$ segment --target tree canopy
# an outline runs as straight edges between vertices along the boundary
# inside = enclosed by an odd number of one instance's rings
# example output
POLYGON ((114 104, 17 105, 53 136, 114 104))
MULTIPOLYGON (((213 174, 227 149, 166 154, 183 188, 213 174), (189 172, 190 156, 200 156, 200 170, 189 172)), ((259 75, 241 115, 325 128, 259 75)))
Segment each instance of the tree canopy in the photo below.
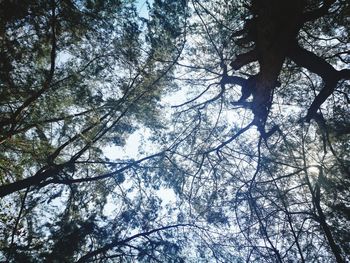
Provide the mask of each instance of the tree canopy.
POLYGON ((339 262, 350 261, 350 143, 349 100, 350 60, 350 4, 345 0, 209 0, 164 0, 144 1, 122 0, 58 0, 21 1, 3 0, 0 6, 0 262, 339 262), (122 154, 133 146, 139 148, 136 155, 122 154), (132 141, 136 134, 139 142, 132 141))

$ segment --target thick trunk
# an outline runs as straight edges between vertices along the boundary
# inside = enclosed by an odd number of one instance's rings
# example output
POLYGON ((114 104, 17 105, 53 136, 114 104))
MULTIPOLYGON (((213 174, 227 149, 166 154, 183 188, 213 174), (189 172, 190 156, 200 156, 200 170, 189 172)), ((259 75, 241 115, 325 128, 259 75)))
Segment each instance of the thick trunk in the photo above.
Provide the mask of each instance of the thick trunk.
POLYGON ((257 125, 264 126, 267 117, 271 102, 272 91, 276 86, 281 69, 291 44, 296 37, 300 27, 300 20, 302 16, 303 4, 303 0, 293 1, 267 0, 269 1, 253 1, 252 10, 255 16, 255 28, 254 32, 256 32, 255 41, 257 57, 260 67, 259 77, 257 79, 255 90, 253 97, 253 112, 258 122, 257 125))
POLYGON ((285 58, 289 57, 298 65, 307 69, 322 77, 324 81, 324 86, 314 100, 310 106, 306 118, 306 122, 314 118, 320 107, 325 101, 334 91, 339 80, 342 79, 350 79, 350 70, 344 70, 338 71, 324 60, 313 53, 301 48, 297 43, 297 36, 300 29, 305 22, 314 20, 323 15, 327 14, 328 10, 335 1, 333 0, 326 0, 320 8, 309 12, 304 13, 305 0, 288 1, 278 0, 269 0, 263 1, 253 0, 251 7, 253 18, 248 21, 246 31, 249 36, 255 44, 254 49, 246 53, 237 55, 235 59, 231 62, 231 66, 236 70, 254 61, 258 61, 260 66, 260 72, 253 90, 253 105, 252 109, 258 124, 263 126, 268 114, 271 101, 272 92, 276 86, 277 80, 282 68, 285 58))
MULTIPOLYGON (((312 53, 300 47, 297 43, 298 32, 305 22, 314 20, 321 16, 327 14, 330 7, 336 1, 332 0, 325 0, 322 6, 315 10, 305 13, 304 9, 306 1, 302 0, 289 1, 285 0, 253 0, 250 9, 254 17, 249 21, 248 33, 255 45, 252 51, 236 56, 235 60, 231 62, 231 66, 236 70, 254 61, 258 61, 260 66, 260 70, 255 79, 255 83, 252 89, 253 99, 252 108, 255 118, 255 123, 262 134, 265 133, 264 128, 265 123, 272 100, 272 93, 278 82, 277 80, 280 74, 284 62, 287 57, 291 58, 297 65, 306 68, 312 72, 322 77, 325 84, 308 109, 306 120, 314 118, 318 109, 334 91, 339 80, 342 79, 350 79, 350 70, 344 70, 338 71, 323 59, 312 53)), ((330 228, 327 223, 319 201, 315 200, 315 206, 319 215, 319 222, 324 232, 330 247, 338 263, 344 262, 341 256, 341 252, 334 239, 330 228)), ((249 85, 249 80, 241 82, 245 85, 249 85)))

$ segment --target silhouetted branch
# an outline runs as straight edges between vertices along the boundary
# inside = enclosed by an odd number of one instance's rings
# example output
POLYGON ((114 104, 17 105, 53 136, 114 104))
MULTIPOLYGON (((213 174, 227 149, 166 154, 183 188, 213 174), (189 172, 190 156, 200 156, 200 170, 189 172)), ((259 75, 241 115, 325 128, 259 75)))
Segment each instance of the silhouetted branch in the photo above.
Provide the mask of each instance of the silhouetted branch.
POLYGON ((324 0, 323 3, 323 4, 320 8, 307 12, 303 14, 303 23, 315 20, 328 14, 331 6, 333 4, 337 1, 335 0, 324 0))
POLYGON ((100 248, 88 253, 79 259, 76 263, 81 263, 86 262, 91 258, 102 253, 108 252, 107 251, 119 246, 124 246, 129 242, 135 239, 142 237, 147 237, 155 233, 163 231, 174 228, 183 227, 190 227, 194 225, 188 224, 177 224, 175 225, 171 225, 158 228, 148 231, 139 233, 122 240, 117 239, 111 242, 100 248))

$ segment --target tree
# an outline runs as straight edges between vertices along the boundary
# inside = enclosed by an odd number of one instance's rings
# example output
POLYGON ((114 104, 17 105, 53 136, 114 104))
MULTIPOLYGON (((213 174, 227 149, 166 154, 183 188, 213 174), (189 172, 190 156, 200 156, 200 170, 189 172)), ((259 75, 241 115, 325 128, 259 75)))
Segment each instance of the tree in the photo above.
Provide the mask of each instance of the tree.
MULTIPOLYGON (((180 61, 192 89, 192 98, 178 105, 176 120, 177 126, 181 122, 184 127, 172 154, 174 159, 170 165, 176 168, 182 176, 181 185, 174 185, 193 208, 189 213, 190 217, 206 218, 207 222, 224 228, 225 234, 233 230, 241 252, 233 261, 291 262, 296 258, 302 262, 318 261, 323 262, 332 261, 345 262, 348 254, 347 240, 348 236, 345 230, 349 195, 340 189, 349 183, 349 167, 346 146, 349 138, 345 131, 349 124, 343 117, 348 115, 348 89, 349 71, 347 67, 348 42, 349 36, 346 30, 349 26, 346 16, 349 6, 344 1, 248 1, 243 3, 231 1, 191 1, 195 16, 192 26, 196 31, 188 56, 195 55, 196 60, 180 61), (197 45, 202 47, 201 53, 192 54, 197 45), (341 134, 336 132, 335 124, 343 126, 341 134), (195 86, 200 87, 193 92, 195 86)), ((218 251, 237 244, 228 240, 211 253, 219 261, 218 251)))
POLYGON ((148 5, 149 18, 137 17, 137 7, 133 1, 52 1, 29 2, 3 1, 1 5, 0 83, 1 87, 0 145, 1 197, 1 260, 12 262, 234 262, 345 262, 350 254, 348 229, 349 219, 349 149, 348 94, 350 74, 348 55, 349 4, 344 0, 250 1, 179 1, 157 0, 148 5), (147 140, 157 148, 155 153, 146 148, 141 159, 109 160, 102 149, 111 144, 124 148, 126 138, 139 127, 147 127, 153 135, 147 140), (169 188, 177 195, 166 206, 159 193, 169 188), (165 101, 176 101, 178 105, 170 107, 165 101))
MULTIPOLYGON (((159 154, 138 160, 109 160, 104 156, 103 149, 108 144, 123 146, 126 137, 136 129, 138 125, 157 126, 157 107, 160 91, 167 81, 165 75, 170 74, 181 43, 170 39, 165 43, 152 41, 153 35, 143 32, 147 25, 152 30, 161 30, 162 25, 142 21, 138 18, 135 5, 130 1, 52 1, 33 2, 3 1, 1 5, 1 131, 1 152, 0 156, 1 178, 0 194, 2 211, 1 216, 1 260, 8 262, 68 262, 77 260, 93 248, 95 242, 102 246, 115 239, 130 234, 128 241, 154 233, 136 220, 152 216, 158 209, 158 199, 137 193, 137 175, 130 169, 159 154), (117 213, 107 219, 104 209, 108 198, 112 198, 118 205, 117 213), (126 187, 121 186, 127 176, 131 176, 134 182, 126 187), (134 236, 136 230, 146 234, 134 236), (158 63, 159 59, 171 61, 166 63, 158 63), (113 221, 117 219, 125 224, 120 225, 113 221), (111 230, 115 235, 106 235, 111 230), (161 50, 166 43, 167 50, 161 50)), ((118 252, 120 258, 138 255, 137 244, 132 248, 120 241, 118 252)), ((161 232, 160 222, 154 222, 161 232)), ((164 243, 158 242, 155 248, 161 247, 164 243)), ((161 32, 165 34, 170 30, 166 28, 161 32)))

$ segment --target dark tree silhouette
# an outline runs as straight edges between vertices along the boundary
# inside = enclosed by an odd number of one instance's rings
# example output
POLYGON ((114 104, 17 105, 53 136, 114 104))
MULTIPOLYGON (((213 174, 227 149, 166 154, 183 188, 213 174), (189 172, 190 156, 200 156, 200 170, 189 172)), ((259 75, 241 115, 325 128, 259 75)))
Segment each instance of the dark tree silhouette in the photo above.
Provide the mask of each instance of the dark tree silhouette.
POLYGON ((344 0, 246 0, 177 1, 169 0, 140 1, 64 0, 16 1, 4 0, 0 5, 0 262, 348 262, 350 253, 349 221, 350 217, 349 124, 349 26, 350 4, 344 0), (131 143, 127 138, 137 130, 141 136, 138 156, 120 158, 131 143), (115 157, 107 157, 106 148, 115 152, 115 157), (147 15, 138 16, 141 8, 147 9, 147 15))

